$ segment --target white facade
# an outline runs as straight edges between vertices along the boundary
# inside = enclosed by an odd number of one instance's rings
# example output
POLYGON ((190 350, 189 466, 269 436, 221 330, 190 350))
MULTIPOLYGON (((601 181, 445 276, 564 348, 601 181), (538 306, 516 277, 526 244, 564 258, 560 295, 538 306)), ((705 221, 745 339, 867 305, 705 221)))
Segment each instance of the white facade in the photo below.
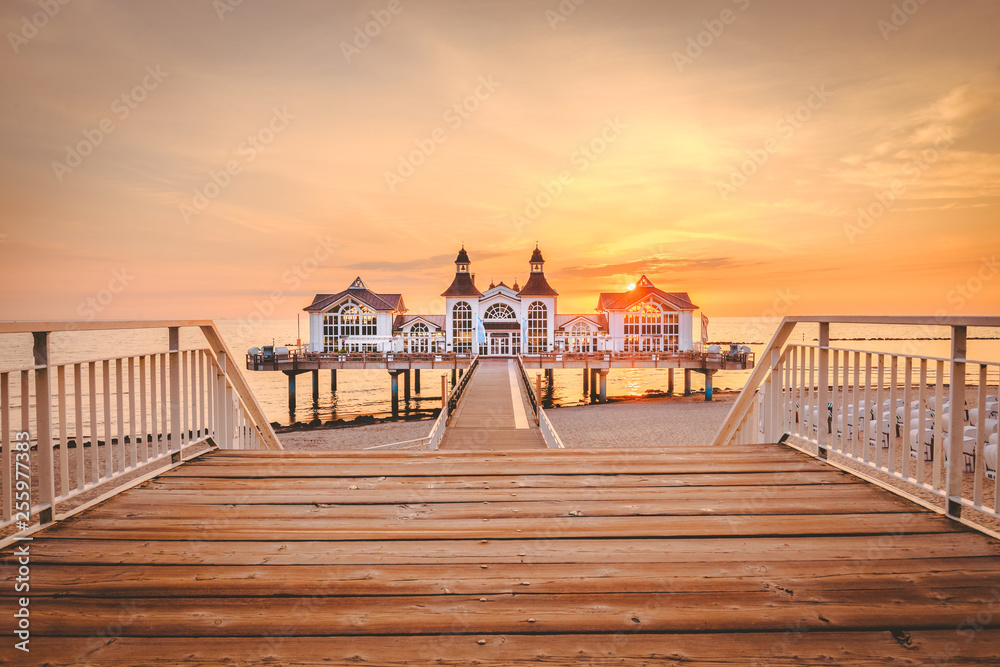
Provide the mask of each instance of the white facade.
POLYGON ((589 353, 604 351, 632 353, 654 352, 675 353, 695 350, 694 313, 697 309, 686 293, 660 291, 644 276, 625 293, 601 293, 595 314, 565 315, 558 314, 558 293, 548 285, 543 272, 544 261, 537 246, 529 261, 529 279, 523 287, 491 284, 484 293, 476 287, 468 254, 463 248, 457 257, 455 278, 445 294, 445 314, 408 315, 400 294, 378 294, 370 291, 358 277, 347 290, 336 294, 319 294, 308 308, 311 352, 378 352, 429 353, 452 352, 490 356, 530 355, 558 351, 589 353))

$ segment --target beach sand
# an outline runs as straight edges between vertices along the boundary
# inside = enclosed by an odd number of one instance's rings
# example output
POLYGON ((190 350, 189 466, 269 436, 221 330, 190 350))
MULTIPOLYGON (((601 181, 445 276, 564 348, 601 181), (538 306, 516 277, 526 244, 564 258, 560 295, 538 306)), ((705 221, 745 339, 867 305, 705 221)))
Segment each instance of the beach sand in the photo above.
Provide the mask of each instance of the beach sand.
MULTIPOLYGON (((552 409, 545 411, 567 448, 664 446, 679 445, 709 445, 737 395, 733 394, 718 394, 713 402, 705 402, 703 396, 682 397, 661 399, 617 400, 613 403, 552 409)), ((349 427, 304 429, 279 433, 279 438, 287 450, 359 449, 427 437, 434 421, 424 420, 349 427)))

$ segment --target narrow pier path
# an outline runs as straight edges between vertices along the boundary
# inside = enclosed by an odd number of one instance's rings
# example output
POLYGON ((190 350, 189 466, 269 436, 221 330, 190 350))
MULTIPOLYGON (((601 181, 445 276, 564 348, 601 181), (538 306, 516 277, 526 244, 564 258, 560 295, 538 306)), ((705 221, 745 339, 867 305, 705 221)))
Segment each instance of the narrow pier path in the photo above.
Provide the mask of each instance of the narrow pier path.
POLYGON ((532 419, 514 361, 507 359, 481 359, 475 374, 466 390, 466 394, 440 445, 439 449, 488 450, 542 449, 546 446, 540 432, 532 419))

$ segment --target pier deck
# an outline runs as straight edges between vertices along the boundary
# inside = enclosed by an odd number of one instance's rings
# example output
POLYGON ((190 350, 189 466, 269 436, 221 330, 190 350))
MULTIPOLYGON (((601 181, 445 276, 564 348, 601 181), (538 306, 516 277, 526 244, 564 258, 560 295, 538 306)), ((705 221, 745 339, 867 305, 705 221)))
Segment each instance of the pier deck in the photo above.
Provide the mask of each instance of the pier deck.
MULTIPOLYGON (((31 664, 190 664, 373 665, 640 665, 680 662, 723 664, 999 664, 1000 653, 1000 543, 811 458, 776 445, 726 447, 575 451, 319 453, 214 451, 34 535, 30 545, 31 664)), ((13 598, 16 569, 10 546, 4 550, 2 596, 13 598)), ((11 637, 0 655, 12 657, 11 637)))
POLYGON ((507 451, 517 449, 544 449, 546 445, 539 429, 535 424, 524 396, 522 384, 514 360, 481 358, 460 405, 445 433, 439 449, 484 450, 507 451))

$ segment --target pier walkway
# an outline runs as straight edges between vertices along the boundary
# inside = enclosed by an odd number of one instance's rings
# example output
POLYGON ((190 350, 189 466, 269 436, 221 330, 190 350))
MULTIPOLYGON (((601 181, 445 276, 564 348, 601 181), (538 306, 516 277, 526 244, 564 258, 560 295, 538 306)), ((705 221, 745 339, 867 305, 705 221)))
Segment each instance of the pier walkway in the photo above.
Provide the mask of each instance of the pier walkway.
MULTIPOLYGON (((1000 543, 800 452, 775 445, 609 450, 478 452, 297 452, 213 451, 3 549, 0 595, 8 614, 15 608, 16 546, 30 548, 30 664, 81 665, 279 664, 284 665, 639 665, 660 664, 769 665, 1000 664, 1000 543)), ((11 635, 0 653, 4 662, 16 658, 11 635)))
POLYGON ((482 357, 456 413, 446 430, 439 449, 482 450, 508 451, 522 449, 545 449, 545 443, 540 431, 533 421, 514 360, 506 359, 487 359, 482 357))

